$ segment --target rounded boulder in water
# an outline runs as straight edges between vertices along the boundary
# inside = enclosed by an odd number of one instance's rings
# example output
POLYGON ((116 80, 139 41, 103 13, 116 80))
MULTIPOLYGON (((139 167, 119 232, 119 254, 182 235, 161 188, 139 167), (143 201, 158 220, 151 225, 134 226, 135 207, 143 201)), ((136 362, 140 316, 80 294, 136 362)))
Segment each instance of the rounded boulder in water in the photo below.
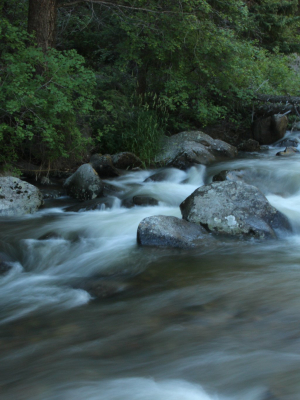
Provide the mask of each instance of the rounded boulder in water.
POLYGON ((227 181, 223 181, 200 187, 181 203, 180 207, 182 215, 185 220, 199 224, 204 227, 210 232, 226 235, 235 236, 262 238, 276 238, 275 231, 280 230, 287 231, 291 230, 290 225, 287 218, 270 204, 264 195, 255 187, 241 182, 227 181))
POLYGON ((78 168, 76 172, 67 179, 64 184, 64 188, 66 189, 68 195, 81 201, 93 199, 101 195, 103 191, 104 185, 102 181, 97 173, 90 164, 84 164, 78 168))

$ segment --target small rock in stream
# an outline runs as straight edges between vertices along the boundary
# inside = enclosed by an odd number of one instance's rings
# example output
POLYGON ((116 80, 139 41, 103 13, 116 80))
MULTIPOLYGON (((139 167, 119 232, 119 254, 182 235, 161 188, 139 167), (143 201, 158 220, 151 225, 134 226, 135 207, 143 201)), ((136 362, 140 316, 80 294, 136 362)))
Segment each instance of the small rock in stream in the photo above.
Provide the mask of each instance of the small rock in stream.
POLYGON ((276 153, 276 156, 283 156, 285 157, 293 155, 300 152, 299 151, 297 148, 293 147, 288 147, 283 151, 279 151, 281 152, 276 153))
POLYGON ((103 197, 104 198, 98 198, 86 201, 82 203, 70 206, 65 209, 66 212, 81 212, 97 210, 102 210, 111 209, 114 203, 115 199, 111 197, 107 198, 103 197))
POLYGON ((169 171, 168 169, 164 169, 164 170, 157 172, 151 175, 143 181, 146 182, 159 182, 166 181, 169 175, 169 171))
POLYGON ((47 232, 47 233, 39 237, 38 240, 46 240, 57 239, 61 239, 62 237, 60 235, 55 232, 47 232))
POLYGON ((135 205, 142 206, 155 206, 159 204, 158 200, 152 197, 144 195, 138 195, 133 197, 133 202, 135 205))
POLYGON ((213 182, 219 182, 228 180, 229 181, 243 181, 244 176, 245 174, 245 170, 224 170, 217 174, 218 175, 213 176, 213 182))
POLYGON ((0 258, 0 276, 5 274, 11 270, 12 266, 8 263, 4 261, 3 262, 0 258))
POLYGON ((125 290, 129 286, 123 282, 111 281, 113 280, 93 279, 91 278, 79 284, 74 286, 75 288, 82 289, 88 292, 92 297, 97 298, 107 298, 115 296, 119 294, 125 290))

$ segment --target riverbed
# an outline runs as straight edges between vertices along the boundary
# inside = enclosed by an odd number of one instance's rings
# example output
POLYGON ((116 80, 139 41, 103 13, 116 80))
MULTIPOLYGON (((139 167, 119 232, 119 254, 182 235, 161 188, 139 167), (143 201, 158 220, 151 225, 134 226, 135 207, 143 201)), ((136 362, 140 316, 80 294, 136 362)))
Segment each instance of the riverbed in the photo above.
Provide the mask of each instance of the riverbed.
MULTIPOLYGON (((275 156, 280 148, 271 147, 256 153, 241 154, 238 158, 207 167, 200 165, 185 171, 170 169, 164 182, 145 182, 155 171, 129 172, 118 178, 106 181, 125 199, 137 195, 155 196, 160 201, 158 206, 122 208, 119 196, 110 195, 112 207, 82 212, 66 211, 75 201, 65 196, 46 201, 44 207, 34 214, 20 218, 1 218, 0 251, 8 256, 13 268, 0 278, 0 400, 281 400, 300 400, 300 153, 287 158, 275 156), (179 204, 197 188, 212 181, 213 176, 225 169, 241 169, 246 171, 248 182, 258 187, 266 196, 270 203, 288 217, 294 232, 274 240, 262 241, 256 240, 224 239, 200 249, 170 249, 144 248, 137 245, 136 236, 138 224, 143 218, 153 215, 169 215, 181 217, 179 204), (89 285, 96 286, 101 294, 96 296, 85 288, 89 285)), ((294 132, 293 137, 299 137, 300 132, 294 132)))

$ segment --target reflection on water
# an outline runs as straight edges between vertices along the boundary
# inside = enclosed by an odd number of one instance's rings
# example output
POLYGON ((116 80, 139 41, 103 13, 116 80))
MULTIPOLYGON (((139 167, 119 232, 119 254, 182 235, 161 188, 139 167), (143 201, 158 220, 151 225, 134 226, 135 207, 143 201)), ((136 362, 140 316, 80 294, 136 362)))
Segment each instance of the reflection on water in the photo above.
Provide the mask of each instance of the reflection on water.
POLYGON ((253 400, 300 399, 300 316, 300 214, 300 155, 287 158, 275 157, 278 147, 264 152, 242 156, 238 159, 208 167, 198 166, 185 172, 170 168, 163 182, 145 181, 154 171, 131 172, 110 182, 116 189, 121 200, 129 199, 136 195, 154 196, 159 202, 159 206, 123 208, 120 200, 115 201, 112 208, 78 213, 64 211, 71 204, 69 199, 61 198, 48 202, 48 206, 35 215, 1 221, 0 251, 9 259, 12 267, 9 273, 0 277, 0 398, 6 400, 99 400, 187 400, 238 399, 253 400), (147 216, 161 214, 180 217, 179 204, 198 187, 211 181, 213 176, 224 169, 243 169, 246 182, 259 186, 273 205, 288 216, 295 230, 292 235, 269 242, 230 240, 199 250, 139 248, 135 242, 138 223, 147 216))

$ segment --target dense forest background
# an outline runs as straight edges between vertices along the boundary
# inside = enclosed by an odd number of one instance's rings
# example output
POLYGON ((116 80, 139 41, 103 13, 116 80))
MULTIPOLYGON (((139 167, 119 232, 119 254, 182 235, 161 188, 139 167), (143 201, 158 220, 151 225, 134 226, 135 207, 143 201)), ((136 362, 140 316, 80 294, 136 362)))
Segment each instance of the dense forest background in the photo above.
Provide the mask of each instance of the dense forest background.
POLYGON ((0 4, 0 164, 8 166, 19 158, 29 160, 37 164, 55 165, 65 158, 71 162, 93 151, 108 153, 128 150, 134 152, 146 162, 151 161, 163 134, 173 134, 186 129, 201 129, 212 126, 226 124, 238 129, 250 127, 255 98, 259 93, 285 95, 299 95, 300 14, 298 0, 174 0, 154 1, 150 0, 108 1, 10 0, 0 4))

